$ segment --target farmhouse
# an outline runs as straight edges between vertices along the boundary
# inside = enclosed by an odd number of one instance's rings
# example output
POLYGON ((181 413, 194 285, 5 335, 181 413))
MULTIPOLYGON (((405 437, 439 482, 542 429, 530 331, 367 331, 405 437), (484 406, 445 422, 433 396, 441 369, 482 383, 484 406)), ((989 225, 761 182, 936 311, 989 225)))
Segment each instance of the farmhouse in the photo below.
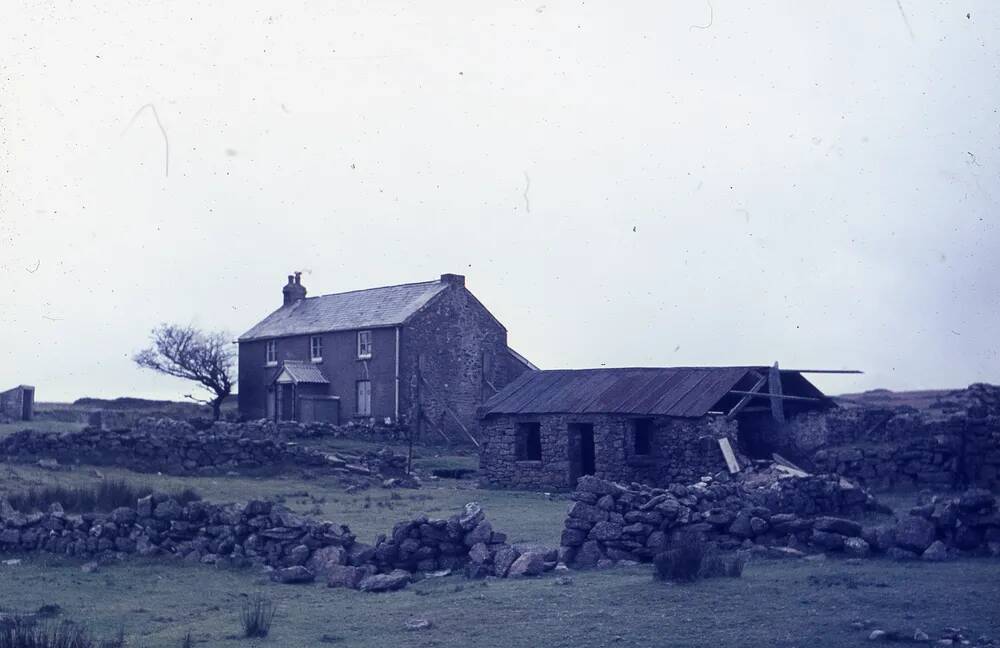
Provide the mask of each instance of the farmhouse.
POLYGON ((309 297, 298 272, 282 287, 283 305, 239 338, 239 411, 243 417, 283 420, 345 422, 352 419, 391 422, 409 422, 454 441, 474 436, 477 407, 521 373, 535 367, 507 346, 507 330, 465 286, 465 276, 444 273, 438 280, 309 297))
POLYGON ((486 402, 480 414, 483 437, 480 466, 486 483, 494 487, 563 489, 574 487, 579 476, 590 475, 617 481, 634 481, 657 485, 695 482, 702 476, 727 469, 725 450, 752 456, 770 456, 769 440, 790 416, 833 407, 833 402, 796 370, 780 370, 775 367, 717 367, 621 368, 535 371, 523 374, 486 402))

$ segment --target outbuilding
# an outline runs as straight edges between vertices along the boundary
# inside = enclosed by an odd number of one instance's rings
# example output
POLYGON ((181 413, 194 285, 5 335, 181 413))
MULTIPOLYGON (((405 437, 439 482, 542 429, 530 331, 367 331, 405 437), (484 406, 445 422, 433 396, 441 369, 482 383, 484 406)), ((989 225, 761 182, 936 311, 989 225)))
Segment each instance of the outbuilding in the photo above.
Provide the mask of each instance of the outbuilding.
POLYGON ((618 481, 635 481, 656 485, 693 482, 705 475, 740 469, 738 455, 770 456, 769 441, 788 418, 803 412, 834 407, 833 401, 801 375, 806 370, 782 370, 775 366, 634 368, 531 371, 521 375, 485 403, 480 412, 483 441, 480 464, 484 485, 503 488, 546 489, 571 489, 582 474, 618 481))

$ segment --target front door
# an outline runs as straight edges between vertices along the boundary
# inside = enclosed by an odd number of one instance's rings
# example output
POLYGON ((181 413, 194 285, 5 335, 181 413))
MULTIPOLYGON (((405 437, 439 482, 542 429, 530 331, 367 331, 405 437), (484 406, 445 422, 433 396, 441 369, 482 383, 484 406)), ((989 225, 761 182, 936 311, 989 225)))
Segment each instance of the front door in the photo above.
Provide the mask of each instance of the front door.
POLYGON ((30 421, 32 417, 34 391, 32 390, 26 389, 22 391, 22 420, 26 421, 30 421))
POLYGON ((279 408, 280 414, 280 420, 295 420, 294 403, 294 386, 288 383, 279 385, 280 395, 280 404, 279 408))
POLYGON ((596 465, 594 435, 593 424, 571 423, 568 427, 570 475, 570 486, 575 488, 577 479, 581 476, 595 474, 596 465))

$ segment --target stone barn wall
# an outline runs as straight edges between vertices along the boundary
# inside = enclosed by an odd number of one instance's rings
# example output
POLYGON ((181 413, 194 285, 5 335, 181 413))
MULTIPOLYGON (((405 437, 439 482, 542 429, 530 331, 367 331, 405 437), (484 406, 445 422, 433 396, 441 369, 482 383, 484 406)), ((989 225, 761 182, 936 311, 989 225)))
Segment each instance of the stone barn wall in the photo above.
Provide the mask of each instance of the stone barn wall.
POLYGON ((728 470, 717 440, 724 437, 736 448, 736 422, 714 416, 689 419, 670 417, 651 417, 653 429, 650 455, 636 455, 629 423, 634 417, 622 415, 579 415, 548 414, 540 415, 494 416, 481 421, 484 436, 480 459, 483 485, 498 488, 567 490, 575 487, 571 481, 568 425, 572 423, 593 424, 595 445, 595 476, 615 480, 640 481, 655 485, 698 480, 702 476, 728 470), (517 460, 517 435, 518 423, 539 422, 541 426, 541 460, 517 460))

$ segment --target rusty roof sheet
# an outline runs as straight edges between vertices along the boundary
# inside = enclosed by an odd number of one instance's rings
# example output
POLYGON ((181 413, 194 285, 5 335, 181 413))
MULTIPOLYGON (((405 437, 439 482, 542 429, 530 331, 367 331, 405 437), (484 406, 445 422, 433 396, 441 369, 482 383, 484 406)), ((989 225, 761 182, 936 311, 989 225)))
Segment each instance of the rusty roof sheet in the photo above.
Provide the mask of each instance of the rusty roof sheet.
POLYGON ((374 288, 307 298, 282 307, 272 313, 241 336, 238 341, 244 341, 337 331, 396 326, 402 324, 449 285, 441 281, 426 282, 374 288))
POLYGON ((583 413, 617 413, 639 415, 661 415, 683 417, 697 417, 705 415, 750 371, 766 371, 767 367, 671 367, 667 368, 611 368, 572 370, 548 370, 525 372, 488 401, 483 408, 483 416, 503 414, 583 413))

